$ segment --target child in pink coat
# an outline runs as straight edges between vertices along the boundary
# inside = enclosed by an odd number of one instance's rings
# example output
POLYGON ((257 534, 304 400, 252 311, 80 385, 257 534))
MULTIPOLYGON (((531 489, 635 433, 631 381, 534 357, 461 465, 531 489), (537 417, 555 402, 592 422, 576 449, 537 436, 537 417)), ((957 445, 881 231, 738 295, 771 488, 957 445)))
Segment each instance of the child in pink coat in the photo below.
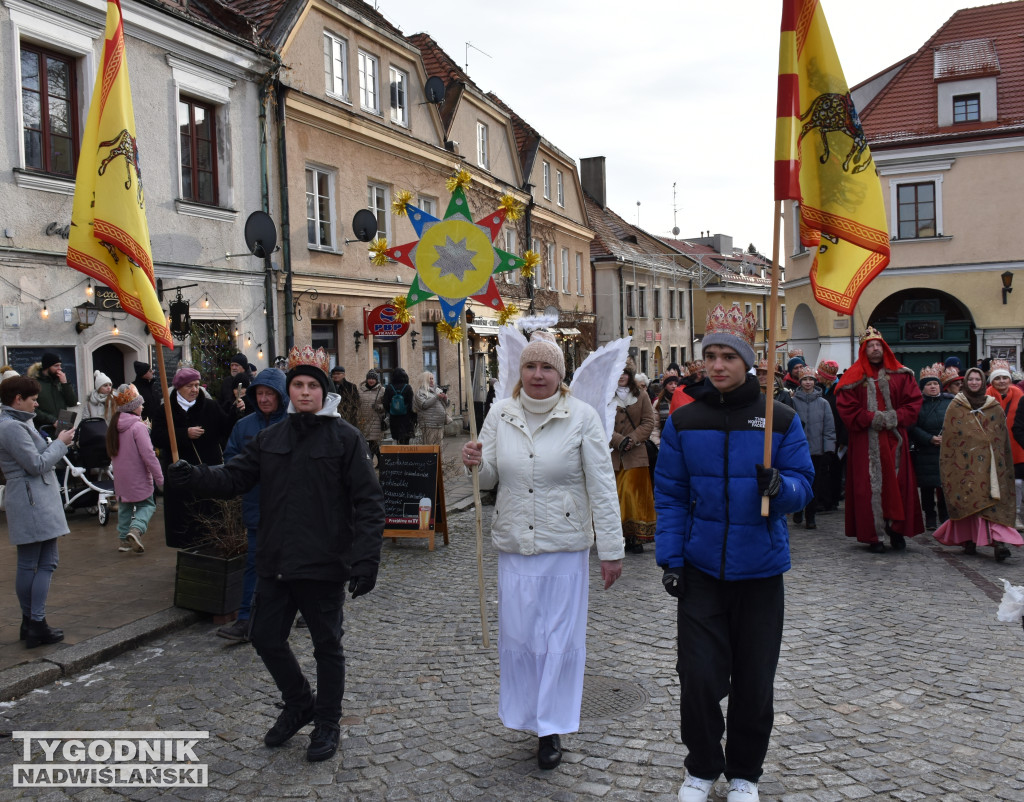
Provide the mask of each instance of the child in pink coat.
POLYGON ((163 475, 152 444, 148 428, 141 418, 143 399, 133 384, 122 384, 114 395, 115 411, 107 428, 107 449, 112 461, 115 494, 118 500, 118 515, 119 551, 142 553, 144 549, 142 538, 155 511, 154 486, 163 486, 163 475))

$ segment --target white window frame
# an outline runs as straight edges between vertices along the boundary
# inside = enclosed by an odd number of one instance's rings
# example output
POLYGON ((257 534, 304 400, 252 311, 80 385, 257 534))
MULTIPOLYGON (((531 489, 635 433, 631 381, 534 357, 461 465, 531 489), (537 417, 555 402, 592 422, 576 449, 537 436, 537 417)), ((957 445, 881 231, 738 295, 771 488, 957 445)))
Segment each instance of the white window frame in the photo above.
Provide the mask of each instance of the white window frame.
POLYGON ((748 302, 745 302, 744 307, 744 315, 750 314, 753 311, 752 304, 748 302))
POLYGON ((551 198, 551 168, 549 162, 543 160, 542 165, 543 193, 543 197, 549 201, 551 198))
POLYGON ((677 292, 675 288, 668 288, 668 319, 675 319, 676 309, 676 296, 677 292))
POLYGON ((576 277, 577 295, 582 296, 584 295, 583 277, 583 270, 582 266, 583 262, 582 253, 576 252, 575 256, 576 258, 576 277))
POLYGON ((436 218, 437 214, 438 202, 436 198, 422 195, 417 198, 416 206, 422 211, 436 218))
POLYGON ((569 265, 569 249, 564 247, 560 251, 561 261, 561 268, 562 272, 561 279, 561 290, 563 294, 570 294, 569 265))
POLYGON ((926 174, 918 176, 909 175, 897 180, 892 178, 889 183, 890 193, 890 232, 894 232, 893 240, 898 242, 919 241, 923 242, 944 239, 947 235, 944 228, 942 194, 943 178, 942 174, 926 174), (900 186, 915 184, 925 184, 932 183, 934 187, 935 219, 936 230, 934 237, 923 237, 899 238, 899 207, 898 194, 900 186))
POLYGON ((647 289, 646 285, 638 285, 637 290, 637 295, 638 317, 642 319, 647 319, 647 289))
POLYGON ((764 308, 762 303, 756 303, 756 321, 758 330, 764 330, 764 308))
POLYGON ((390 118, 392 122, 406 128, 410 126, 409 111, 409 73, 394 66, 389 66, 389 73, 390 82, 389 87, 390 118), (396 89, 397 84, 402 85, 400 90, 396 89))
POLYGON ((547 284, 547 290, 556 290, 556 278, 555 273, 556 269, 555 254, 555 245, 549 242, 546 247, 546 261, 548 269, 547 284))
POLYGON ((391 224, 390 205, 390 186, 372 181, 367 181, 367 208, 374 213, 377 220, 377 232, 376 237, 384 236, 390 242, 391 238, 390 233, 391 224), (382 233, 380 227, 380 217, 383 213, 385 227, 382 233))
POLYGON ((348 66, 347 52, 348 46, 347 40, 329 31, 325 30, 323 34, 324 38, 325 74, 325 91, 328 96, 348 103, 349 99, 347 70, 348 66), (330 55, 326 52, 329 45, 331 50, 330 55))
POLYGON ((564 187, 563 174, 560 170, 556 172, 556 201, 559 207, 564 207, 564 187))
MULTIPOLYGON (((307 247, 311 250, 326 251, 333 252, 337 250, 336 245, 337 241, 336 232, 336 217, 334 213, 336 206, 334 172, 315 165, 306 165, 305 172, 307 179, 307 247), (309 205, 308 201, 310 193, 308 187, 308 176, 313 175, 314 193, 318 185, 317 177, 321 175, 326 176, 328 184, 328 207, 332 217, 328 220, 330 243, 326 245, 321 244, 318 237, 316 242, 309 242, 308 221, 313 220, 314 230, 318 231, 322 222, 319 215, 319 202, 313 203, 315 218, 310 218, 308 212, 309 205)), ((316 192, 316 198, 319 199, 320 195, 316 192)))
POLYGON ((376 114, 380 114, 379 90, 379 68, 380 62, 377 57, 361 49, 358 52, 360 107, 364 110, 376 114))
POLYGON ((657 320, 661 318, 661 287, 655 285, 652 289, 652 306, 653 318, 657 320))
POLYGON ((477 135, 477 165, 484 169, 489 169, 488 130, 488 125, 481 121, 477 121, 476 129, 477 135))
POLYGON ((625 284, 625 299, 626 303, 625 316, 631 318, 636 318, 636 292, 635 285, 631 284, 625 284))
POLYGON ((780 304, 780 329, 787 329, 786 314, 786 304, 780 304))
MULTIPOLYGON (((515 255, 516 244, 516 231, 512 228, 506 228, 504 232, 504 250, 509 253, 515 255)), ((506 283, 511 284, 518 284, 519 278, 519 269, 511 271, 504 272, 506 283)))
POLYGON ((795 201, 791 204, 792 212, 792 230, 794 246, 792 254, 794 257, 803 255, 808 253, 808 249, 803 244, 800 237, 800 203, 795 201))

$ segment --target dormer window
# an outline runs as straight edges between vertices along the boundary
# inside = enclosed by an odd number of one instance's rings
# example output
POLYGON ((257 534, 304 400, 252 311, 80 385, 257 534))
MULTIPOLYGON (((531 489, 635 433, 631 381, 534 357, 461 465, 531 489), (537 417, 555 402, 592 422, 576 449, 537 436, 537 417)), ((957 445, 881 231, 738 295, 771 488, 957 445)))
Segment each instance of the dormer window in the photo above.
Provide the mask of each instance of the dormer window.
POLYGON ((976 122, 980 121, 980 109, 981 101, 979 93, 964 95, 957 95, 952 98, 953 106, 953 120, 954 124, 976 122))

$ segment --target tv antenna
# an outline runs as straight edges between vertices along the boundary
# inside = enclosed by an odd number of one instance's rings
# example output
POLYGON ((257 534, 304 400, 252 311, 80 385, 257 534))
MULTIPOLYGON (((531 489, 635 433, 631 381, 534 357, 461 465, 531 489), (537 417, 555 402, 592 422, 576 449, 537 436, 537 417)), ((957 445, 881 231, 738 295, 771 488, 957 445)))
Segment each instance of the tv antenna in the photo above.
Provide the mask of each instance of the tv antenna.
POLYGON ((471 44, 468 40, 465 44, 465 70, 468 75, 468 61, 470 47, 471 48, 484 55, 489 58, 492 58, 492 56, 479 48, 471 44))
POLYGON ((680 230, 677 224, 677 216, 678 208, 676 204, 676 182, 673 182, 672 186, 673 198, 673 224, 672 233, 674 237, 678 237, 680 230))

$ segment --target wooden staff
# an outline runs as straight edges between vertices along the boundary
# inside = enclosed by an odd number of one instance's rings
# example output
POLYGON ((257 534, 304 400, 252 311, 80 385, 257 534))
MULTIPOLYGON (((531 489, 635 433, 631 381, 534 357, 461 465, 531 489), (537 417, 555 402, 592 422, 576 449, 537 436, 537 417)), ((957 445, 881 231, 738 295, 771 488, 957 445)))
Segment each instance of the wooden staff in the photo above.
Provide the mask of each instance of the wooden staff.
MULTIPOLYGON (((483 567, 482 504, 478 472, 478 465, 472 465, 471 470, 474 498, 476 526, 476 546, 480 612, 483 646, 489 648, 489 640, 485 596, 483 567)), ((465 375, 464 385, 469 419, 471 441, 475 442, 477 438, 471 367, 468 343, 467 338, 463 352, 463 368, 465 375)), ((464 338, 468 337, 468 323, 464 304, 460 322, 464 338)))
MULTIPOLYGON (((778 303, 778 290, 780 235, 782 214, 782 200, 776 200, 775 206, 771 279, 771 294, 769 304, 769 337, 767 346, 768 372, 766 387, 765 433, 763 456, 764 468, 771 468, 771 456, 776 357, 776 330, 778 303)), ((767 496, 763 496, 761 503, 761 515, 768 518, 770 500, 767 496)))
POLYGON ((172 463, 178 461, 179 458, 169 394, 164 357, 162 352, 164 346, 160 343, 155 341, 158 366, 158 371, 164 404, 164 409, 166 417, 171 451, 172 463))

